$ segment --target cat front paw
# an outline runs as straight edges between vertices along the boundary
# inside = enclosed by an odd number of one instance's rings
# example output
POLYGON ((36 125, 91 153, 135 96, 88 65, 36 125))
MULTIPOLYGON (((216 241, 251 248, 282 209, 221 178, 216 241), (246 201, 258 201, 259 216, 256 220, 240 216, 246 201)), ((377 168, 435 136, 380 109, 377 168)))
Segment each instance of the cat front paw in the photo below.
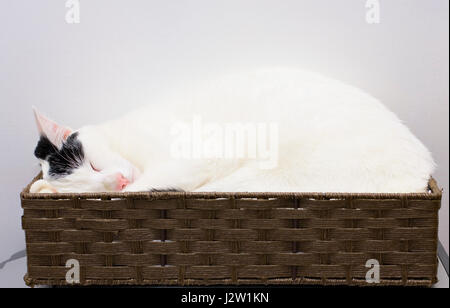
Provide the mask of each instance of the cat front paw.
POLYGON ((56 189, 53 187, 46 181, 42 179, 33 183, 31 187, 30 188, 30 193, 57 193, 56 189))

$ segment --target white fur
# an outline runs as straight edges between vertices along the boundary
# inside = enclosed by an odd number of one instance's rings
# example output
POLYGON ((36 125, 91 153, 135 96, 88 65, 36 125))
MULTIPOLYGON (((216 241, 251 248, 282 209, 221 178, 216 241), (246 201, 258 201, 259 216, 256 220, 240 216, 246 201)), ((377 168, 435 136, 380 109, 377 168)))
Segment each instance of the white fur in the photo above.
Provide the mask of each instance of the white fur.
MULTIPOLYGON (((219 79, 198 84, 188 84, 182 89, 175 89, 163 97, 158 98, 147 107, 128 114, 119 119, 96 126, 85 127, 79 130, 79 137, 85 148, 87 159, 112 173, 120 172, 133 182, 124 190, 136 191, 174 187, 189 191, 222 191, 375 192, 423 192, 434 169, 434 162, 429 152, 398 118, 373 97, 356 88, 314 73, 296 70, 272 69, 226 76, 219 79), (195 115, 206 121, 222 125, 229 123, 277 123, 279 128, 278 165, 272 169, 261 169, 255 159, 184 159, 174 158, 170 151, 174 123, 184 122, 190 123, 195 115)), ((92 172, 86 162, 83 171, 72 174, 73 186, 66 179, 66 185, 61 185, 59 180, 48 178, 50 184, 60 192, 109 190, 105 185, 95 186, 93 182, 106 180, 76 179, 79 174, 89 177, 92 172)))

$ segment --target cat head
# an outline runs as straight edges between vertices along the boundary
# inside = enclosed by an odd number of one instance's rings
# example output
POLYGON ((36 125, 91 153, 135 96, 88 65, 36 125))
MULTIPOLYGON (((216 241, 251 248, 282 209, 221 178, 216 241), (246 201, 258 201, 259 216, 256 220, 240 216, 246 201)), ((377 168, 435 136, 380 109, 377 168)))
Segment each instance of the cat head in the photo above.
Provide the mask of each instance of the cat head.
MULTIPOLYGON (((106 140, 96 127, 85 127, 77 131, 60 125, 46 117, 34 109, 35 118, 40 137, 34 152, 40 163, 45 184, 45 192, 58 192, 62 193, 69 192, 104 192, 121 191, 128 185, 134 181, 138 174, 138 169, 117 153, 111 150, 106 140)), ((42 182, 29 191, 38 192, 36 187, 42 187, 42 182)))

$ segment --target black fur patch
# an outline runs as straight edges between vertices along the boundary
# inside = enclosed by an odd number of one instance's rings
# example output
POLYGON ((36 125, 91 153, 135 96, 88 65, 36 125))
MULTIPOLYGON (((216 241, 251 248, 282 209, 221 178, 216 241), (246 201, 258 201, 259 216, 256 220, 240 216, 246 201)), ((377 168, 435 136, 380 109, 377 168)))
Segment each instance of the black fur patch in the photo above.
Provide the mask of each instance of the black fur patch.
POLYGON ((45 160, 49 163, 49 175, 56 177, 60 177, 71 174, 73 170, 81 166, 84 161, 84 153, 82 144, 77 138, 79 133, 74 133, 67 138, 67 139, 63 144, 61 149, 56 148, 47 137, 43 136, 40 139, 34 153, 37 158, 45 160))
POLYGON ((49 140, 46 136, 41 136, 39 141, 35 149, 34 154, 37 158, 44 160, 50 155, 56 152, 55 147, 49 140))
POLYGON ((150 192, 183 192, 185 191, 180 189, 174 188, 167 188, 159 189, 153 188, 155 189, 150 189, 150 192))

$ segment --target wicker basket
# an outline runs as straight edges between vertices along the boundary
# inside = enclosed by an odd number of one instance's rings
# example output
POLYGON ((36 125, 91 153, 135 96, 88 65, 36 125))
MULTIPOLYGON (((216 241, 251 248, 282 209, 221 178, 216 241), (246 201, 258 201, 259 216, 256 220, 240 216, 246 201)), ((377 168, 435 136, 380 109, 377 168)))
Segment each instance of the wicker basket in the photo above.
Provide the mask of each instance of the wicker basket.
POLYGON ((404 194, 290 193, 106 193, 84 194, 31 194, 28 187, 22 192, 23 228, 26 232, 28 272, 24 279, 28 285, 66 285, 66 260, 77 259, 80 265, 80 285, 213 285, 234 284, 238 285, 259 284, 355 285, 360 286, 374 285, 429 286, 437 282, 437 252, 438 216, 442 195, 435 181, 431 178, 428 193, 404 194), (366 280, 366 263, 370 258, 379 261, 381 279, 379 284, 369 284, 366 280))

